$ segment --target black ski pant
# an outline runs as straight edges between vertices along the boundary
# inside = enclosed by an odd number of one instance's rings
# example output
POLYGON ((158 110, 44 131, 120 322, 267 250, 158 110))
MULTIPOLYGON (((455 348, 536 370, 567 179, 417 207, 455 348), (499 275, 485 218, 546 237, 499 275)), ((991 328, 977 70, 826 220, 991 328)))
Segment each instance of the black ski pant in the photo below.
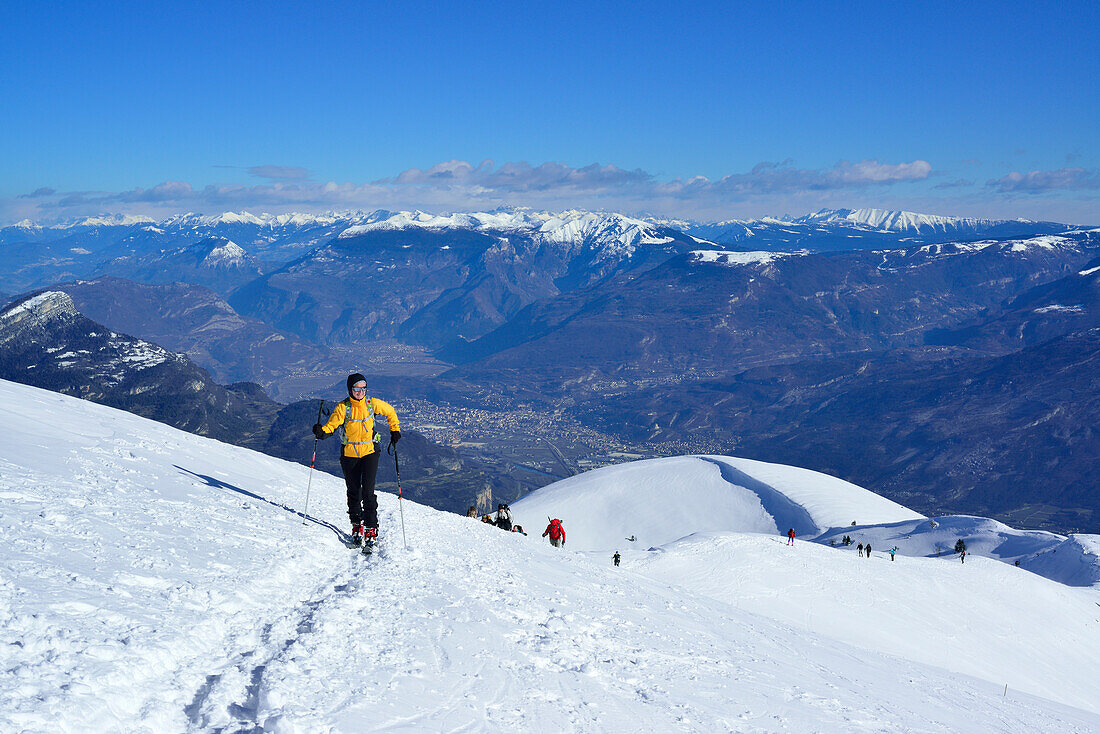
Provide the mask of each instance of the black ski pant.
POLYGON ((341 456, 340 461, 346 484, 349 520, 353 523, 361 523, 367 527, 378 527, 377 508, 377 498, 374 490, 379 460, 380 452, 375 451, 360 458, 341 456))

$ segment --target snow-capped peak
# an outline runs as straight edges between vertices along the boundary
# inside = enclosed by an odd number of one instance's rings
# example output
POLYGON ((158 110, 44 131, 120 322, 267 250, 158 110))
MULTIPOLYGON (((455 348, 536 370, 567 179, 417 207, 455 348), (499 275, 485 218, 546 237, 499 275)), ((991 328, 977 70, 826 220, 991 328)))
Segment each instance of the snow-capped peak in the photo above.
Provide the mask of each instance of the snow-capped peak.
POLYGON ((211 249, 203 260, 202 265, 210 267, 227 267, 243 265, 247 256, 246 251, 234 242, 227 239, 222 241, 211 249))
POLYGON ((209 221, 212 223, 237 224, 243 224, 265 225, 265 220, 248 212, 243 211, 239 213, 231 212, 225 212, 209 221))

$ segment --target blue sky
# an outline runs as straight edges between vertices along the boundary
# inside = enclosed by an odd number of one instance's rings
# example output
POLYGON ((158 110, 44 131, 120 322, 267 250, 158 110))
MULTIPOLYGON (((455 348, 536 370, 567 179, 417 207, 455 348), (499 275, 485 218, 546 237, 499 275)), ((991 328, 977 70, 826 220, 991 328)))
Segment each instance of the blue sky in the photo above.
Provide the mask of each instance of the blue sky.
POLYGON ((0 222, 122 212, 161 215, 182 211, 420 208, 436 211, 514 206, 603 209, 709 219, 804 213, 828 206, 899 208, 948 215, 1020 217, 1100 224, 1100 13, 1095 2, 848 3, 481 3, 472 9, 458 3, 162 3, 6 3, 0 48, 0 222))

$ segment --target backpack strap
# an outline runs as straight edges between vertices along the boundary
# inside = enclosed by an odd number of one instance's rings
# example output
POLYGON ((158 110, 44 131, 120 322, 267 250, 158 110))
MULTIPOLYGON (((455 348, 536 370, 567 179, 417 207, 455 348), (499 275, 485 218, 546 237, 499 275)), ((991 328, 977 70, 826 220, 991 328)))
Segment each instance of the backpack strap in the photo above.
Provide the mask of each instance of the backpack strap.
POLYGON ((367 408, 367 417, 359 419, 349 419, 351 408, 351 398, 346 398, 342 401, 345 408, 345 412, 344 421, 342 425, 343 431, 341 437, 343 445, 364 445, 370 443, 379 443, 381 436, 375 429, 374 435, 370 441, 349 441, 347 438, 347 427, 348 423, 360 422, 361 423, 374 422, 375 414, 372 398, 368 396, 364 398, 367 408))

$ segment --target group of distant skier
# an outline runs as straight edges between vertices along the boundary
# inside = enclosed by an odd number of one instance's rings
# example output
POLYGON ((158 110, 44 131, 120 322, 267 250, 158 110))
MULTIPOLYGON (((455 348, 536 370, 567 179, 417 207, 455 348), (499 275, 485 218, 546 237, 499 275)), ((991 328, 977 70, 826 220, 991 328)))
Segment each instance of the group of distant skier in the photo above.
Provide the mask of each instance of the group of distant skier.
MULTIPOLYGON (((507 532, 513 532, 527 535, 522 526, 518 524, 514 524, 512 515, 509 506, 505 503, 499 503, 495 517, 489 514, 485 514, 481 516, 481 521, 499 528, 507 532)), ((476 506, 472 505, 467 510, 467 517, 475 518, 478 517, 478 511, 476 506)))

